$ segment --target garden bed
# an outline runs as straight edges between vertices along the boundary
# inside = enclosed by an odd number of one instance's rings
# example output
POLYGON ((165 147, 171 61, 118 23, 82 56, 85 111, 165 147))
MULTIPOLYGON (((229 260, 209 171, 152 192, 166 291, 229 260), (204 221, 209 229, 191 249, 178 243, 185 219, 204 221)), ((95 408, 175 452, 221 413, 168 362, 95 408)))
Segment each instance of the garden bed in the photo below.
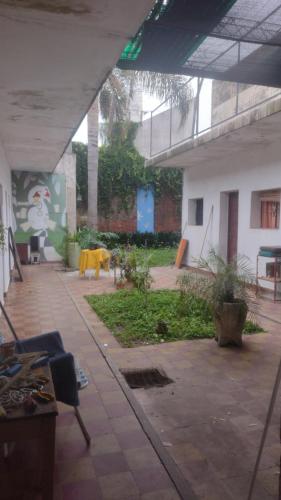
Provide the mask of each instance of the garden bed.
MULTIPOLYGON (((132 347, 142 345, 193 339, 214 338, 215 330, 211 314, 202 300, 193 298, 193 302, 187 309, 183 309, 180 299, 180 292, 176 290, 161 290, 149 291, 147 299, 137 290, 121 290, 111 294, 94 295, 85 297, 99 317, 112 332, 123 347, 132 347)), ((254 322, 247 320, 244 333, 249 334, 263 332, 262 328, 254 322)))

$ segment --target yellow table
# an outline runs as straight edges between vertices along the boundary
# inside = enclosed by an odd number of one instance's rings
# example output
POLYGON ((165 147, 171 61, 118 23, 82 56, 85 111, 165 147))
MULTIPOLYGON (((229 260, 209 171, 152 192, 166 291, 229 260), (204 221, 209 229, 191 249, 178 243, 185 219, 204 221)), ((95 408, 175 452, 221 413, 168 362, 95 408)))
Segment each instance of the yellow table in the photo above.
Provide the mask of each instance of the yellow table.
POLYGON ((95 269, 96 273, 95 274, 97 280, 99 277, 99 273, 101 266, 105 271, 109 272, 109 266, 111 254, 105 249, 101 248, 96 250, 82 250, 80 255, 80 259, 79 266, 80 275, 84 274, 86 269, 95 269))

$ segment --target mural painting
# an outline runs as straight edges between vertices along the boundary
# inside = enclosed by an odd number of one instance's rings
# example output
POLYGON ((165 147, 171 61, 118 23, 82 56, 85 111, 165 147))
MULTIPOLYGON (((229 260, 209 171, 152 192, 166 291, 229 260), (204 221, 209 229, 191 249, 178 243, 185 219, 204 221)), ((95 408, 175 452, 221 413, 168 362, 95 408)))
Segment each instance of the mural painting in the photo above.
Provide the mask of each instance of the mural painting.
POLYGON ((30 236, 39 236, 40 254, 41 261, 56 261, 61 260, 63 252, 63 239, 66 233, 66 208, 65 179, 64 175, 14 171, 12 174, 12 185, 15 237, 16 243, 29 243, 30 236))

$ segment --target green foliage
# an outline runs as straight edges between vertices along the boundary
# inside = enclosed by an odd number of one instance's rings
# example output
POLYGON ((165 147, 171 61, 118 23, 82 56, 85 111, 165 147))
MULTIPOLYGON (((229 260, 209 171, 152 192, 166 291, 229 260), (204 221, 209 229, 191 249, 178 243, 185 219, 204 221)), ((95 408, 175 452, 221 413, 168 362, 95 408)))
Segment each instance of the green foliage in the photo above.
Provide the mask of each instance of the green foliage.
POLYGON ((211 249, 206 259, 201 258, 197 262, 199 267, 206 270, 211 274, 211 279, 209 281, 209 295, 208 299, 213 308, 216 309, 222 305, 225 302, 231 303, 239 301, 243 302, 247 307, 250 301, 248 285, 254 283, 255 277, 250 265, 249 260, 246 256, 237 256, 234 262, 227 263, 222 257, 218 255, 214 249, 211 249))
MULTIPOLYGON (((137 188, 152 186, 157 198, 163 196, 167 193, 180 202, 182 190, 182 172, 178 169, 169 168, 161 169, 144 167, 144 158, 139 154, 134 145, 134 141, 138 125, 134 123, 126 122, 120 122, 113 125, 109 143, 100 147, 99 152, 98 187, 98 201, 99 213, 105 216, 110 216, 112 212, 112 199, 117 198, 119 205, 118 210, 130 211, 134 202, 137 188)), ((77 195, 79 195, 84 206, 87 208, 88 202, 88 146, 79 142, 72 142, 72 149, 76 156, 76 165, 77 195)))
POLYGON ((153 279, 150 273, 149 261, 149 257, 145 258, 147 259, 143 259, 140 265, 135 267, 137 268, 131 272, 131 279, 136 289, 143 295, 144 299, 145 306, 147 309, 148 299, 148 292, 151 286, 153 279))
MULTIPOLYGON (((176 290, 166 290, 148 291, 148 299, 146 308, 140 301, 140 293, 136 290, 121 290, 111 294, 94 295, 86 297, 90 305, 123 346, 131 347, 143 344, 151 344, 179 340, 202 338, 213 338, 215 334, 215 329, 212 317, 198 314, 201 306, 196 307, 196 312, 194 315, 191 311, 183 315, 178 315, 178 305, 180 298, 180 292, 176 290)), ((261 329, 252 323, 248 322, 245 331, 247 333, 260 331, 261 329)))
POLYGON ((153 248, 174 247, 178 247, 181 236, 181 232, 154 232, 156 233, 149 232, 144 233, 136 232, 131 233, 117 232, 119 244, 124 245, 133 245, 137 247, 153 248))
POLYGON ((88 175, 87 171, 88 167, 88 149, 87 145, 80 142, 72 142, 72 150, 76 155, 76 173, 77 191, 77 195, 80 195, 83 204, 87 209, 88 203, 88 175))
POLYGON ((61 255, 63 263, 65 267, 68 265, 68 237, 69 235, 68 230, 67 228, 63 228, 64 235, 59 244, 58 249, 58 253, 61 255))
POLYGON ((98 201, 99 213, 109 217, 112 212, 112 200, 116 199, 118 203, 118 210, 130 211, 135 200, 137 188, 142 187, 153 187, 156 197, 161 197, 167 193, 180 201, 182 190, 182 170, 169 168, 165 169, 147 168, 144 167, 144 159, 137 151, 133 143, 136 129, 136 125, 131 123, 124 125, 117 123, 115 127, 108 145, 103 145, 99 150, 98 191, 98 201))
POLYGON ((118 235, 114 233, 108 232, 100 232, 94 229, 87 226, 83 226, 78 229, 77 234, 77 239, 82 249, 90 248, 94 246, 98 246, 102 247, 104 246, 108 248, 114 248, 118 243, 118 235))
POLYGON ((198 317, 202 317, 209 320, 211 319, 211 309, 209 303, 209 298, 210 280, 207 278, 192 272, 186 272, 178 278, 177 283, 180 289, 180 293, 178 307, 178 311, 180 315, 192 315, 198 317))
POLYGON ((79 243, 79 234, 76 232, 72 232, 74 233, 68 233, 67 236, 67 241, 70 243, 79 243))

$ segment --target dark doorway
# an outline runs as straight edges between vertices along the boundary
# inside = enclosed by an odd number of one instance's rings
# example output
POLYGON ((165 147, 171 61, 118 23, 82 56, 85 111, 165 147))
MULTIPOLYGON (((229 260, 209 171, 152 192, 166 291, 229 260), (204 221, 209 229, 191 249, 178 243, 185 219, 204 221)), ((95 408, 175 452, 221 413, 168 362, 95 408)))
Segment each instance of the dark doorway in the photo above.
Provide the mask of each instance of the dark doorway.
POLYGON ((227 261, 230 262, 236 258, 237 254, 238 227, 238 192, 230 192, 228 196, 229 196, 228 203, 228 228, 227 251, 227 261))

